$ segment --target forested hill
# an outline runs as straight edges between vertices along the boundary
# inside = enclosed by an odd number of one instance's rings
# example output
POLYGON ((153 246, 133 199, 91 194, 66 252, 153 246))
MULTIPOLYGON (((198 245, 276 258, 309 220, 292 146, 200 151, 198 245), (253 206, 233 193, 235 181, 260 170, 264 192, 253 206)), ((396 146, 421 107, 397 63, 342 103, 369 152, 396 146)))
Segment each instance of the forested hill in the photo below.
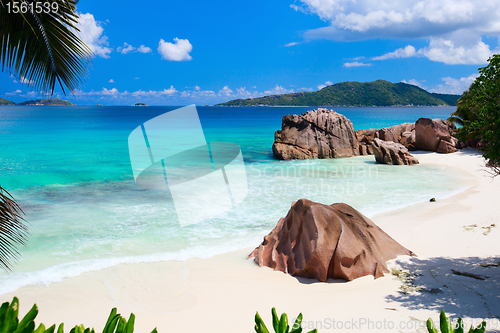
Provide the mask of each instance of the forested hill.
POLYGON ((31 100, 15 104, 18 105, 36 105, 57 106, 74 106, 74 104, 68 101, 55 98, 48 98, 50 99, 35 100, 31 100))
POLYGON ((14 105, 15 103, 9 100, 8 100, 1 98, 0 99, 0 105, 14 105))
POLYGON ((455 105, 455 102, 461 95, 455 95, 430 93, 414 85, 403 83, 393 83, 383 80, 363 83, 359 82, 344 82, 335 84, 314 92, 301 92, 278 95, 273 95, 256 98, 242 99, 238 99, 223 103, 217 104, 217 106, 440 106, 455 105))
POLYGON ((37 105, 58 106, 72 106, 76 105, 68 101, 55 98, 44 99, 40 100, 31 100, 18 103, 15 103, 9 100, 4 99, 0 97, 0 105, 37 105))

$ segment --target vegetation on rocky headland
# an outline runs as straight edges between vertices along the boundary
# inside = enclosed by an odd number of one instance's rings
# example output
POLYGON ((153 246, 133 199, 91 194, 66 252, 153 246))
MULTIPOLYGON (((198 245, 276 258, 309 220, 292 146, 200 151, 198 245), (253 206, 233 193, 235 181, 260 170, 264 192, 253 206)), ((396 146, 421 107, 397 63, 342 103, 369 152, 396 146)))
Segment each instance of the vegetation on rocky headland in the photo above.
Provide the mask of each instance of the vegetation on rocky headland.
POLYGON ((393 83, 383 80, 363 83, 359 82, 344 82, 335 84, 314 92, 300 92, 287 94, 266 96, 257 98, 241 99, 234 100, 216 105, 220 106, 444 106, 455 105, 455 101, 461 96, 457 95, 430 93, 416 86, 404 83, 393 83))

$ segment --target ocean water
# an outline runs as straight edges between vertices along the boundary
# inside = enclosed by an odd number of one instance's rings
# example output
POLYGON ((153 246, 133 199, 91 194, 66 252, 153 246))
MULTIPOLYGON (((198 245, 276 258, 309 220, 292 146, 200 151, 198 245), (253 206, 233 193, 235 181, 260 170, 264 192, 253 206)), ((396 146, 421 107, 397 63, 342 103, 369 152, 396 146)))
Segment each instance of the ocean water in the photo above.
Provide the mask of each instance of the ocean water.
MULTIPOLYGON (((197 224, 181 227, 168 192, 141 189, 135 185, 128 152, 128 135, 139 125, 176 107, 2 107, 0 113, 0 184, 18 200, 26 214, 30 232, 29 239, 11 273, 0 272, 0 295, 30 284, 48 284, 69 277, 119 264, 209 257, 214 255, 257 245, 287 212, 292 202, 302 197, 327 204, 346 202, 368 216, 426 201, 431 197, 444 198, 464 189, 457 170, 428 165, 406 166, 375 165, 373 156, 329 160, 279 161, 273 159, 271 149, 275 131, 280 129, 283 114, 301 114, 312 107, 197 107, 207 142, 233 142, 241 147, 246 169, 249 189, 247 198, 236 207, 216 217, 197 224)), ((379 128, 416 120, 420 117, 446 118, 454 111, 455 107, 347 108, 335 107, 336 111, 345 115, 353 122, 355 129, 379 128)))

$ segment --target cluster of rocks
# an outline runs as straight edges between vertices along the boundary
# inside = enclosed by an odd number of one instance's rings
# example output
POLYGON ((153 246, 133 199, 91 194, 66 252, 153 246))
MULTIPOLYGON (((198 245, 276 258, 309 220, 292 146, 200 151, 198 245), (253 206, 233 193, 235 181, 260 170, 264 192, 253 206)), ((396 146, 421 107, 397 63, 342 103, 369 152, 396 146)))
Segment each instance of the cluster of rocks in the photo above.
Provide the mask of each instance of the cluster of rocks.
POLYGON ((352 122, 344 116, 335 112, 320 108, 320 109, 308 111, 301 115, 287 115, 283 117, 282 124, 282 130, 278 130, 275 134, 275 141, 272 148, 274 156, 279 159, 287 160, 294 159, 329 158, 348 157, 358 155, 358 141, 354 132, 352 122))
POLYGON ((372 146, 374 139, 379 139, 383 141, 390 141, 401 144, 411 151, 416 151, 415 143, 416 139, 415 132, 415 123, 404 123, 402 124, 380 129, 359 130, 355 132, 360 146, 360 155, 373 155, 372 146))
POLYGON ((375 138, 372 143, 373 154, 375 155, 375 159, 377 163, 393 165, 412 165, 420 163, 415 157, 409 153, 407 148, 402 144, 391 141, 384 141, 380 139, 375 138))
POLYGON ((265 237, 263 242, 250 255, 258 265, 270 267, 274 269, 291 275, 315 279, 326 283, 328 278, 339 279, 350 281, 363 276, 372 275, 376 278, 381 277, 388 271, 386 262, 400 255, 414 255, 414 253, 402 246, 387 234, 372 221, 347 204, 341 203, 327 205, 303 199, 293 203, 285 218, 281 218, 275 228, 265 237))
POLYGON ((417 164, 418 160, 411 155, 408 151, 423 150, 444 153, 453 153, 462 147, 457 138, 453 135, 456 129, 454 124, 440 119, 420 118, 414 123, 405 123, 385 128, 354 131, 352 122, 343 115, 331 110, 320 108, 300 115, 287 115, 283 117, 282 128, 275 133, 275 140, 272 148, 275 158, 284 160, 320 158, 333 158, 366 155, 374 155, 378 163, 398 165, 403 164, 417 164))

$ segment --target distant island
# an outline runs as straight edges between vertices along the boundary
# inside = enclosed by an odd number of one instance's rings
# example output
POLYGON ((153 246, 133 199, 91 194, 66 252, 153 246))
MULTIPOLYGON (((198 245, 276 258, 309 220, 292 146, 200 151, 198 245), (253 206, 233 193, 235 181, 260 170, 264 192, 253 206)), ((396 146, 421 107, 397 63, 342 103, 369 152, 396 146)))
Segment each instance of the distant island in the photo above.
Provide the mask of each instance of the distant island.
POLYGON ((18 103, 14 103, 14 102, 4 99, 0 98, 0 105, 33 105, 54 106, 75 106, 75 104, 71 103, 71 102, 55 98, 44 99, 40 100, 30 100, 18 103))
POLYGON ((14 105, 15 103, 11 101, 1 98, 0 99, 0 105, 14 105))
POLYGON ((131 106, 149 106, 147 104, 143 103, 137 103, 133 105, 131 106))
POLYGON ((240 99, 232 100, 224 103, 216 104, 216 106, 454 106, 457 99, 462 96, 456 95, 431 93, 414 85, 403 83, 393 83, 383 80, 376 81, 363 83, 359 82, 342 82, 326 87, 314 92, 301 92, 277 95, 273 95, 256 98, 240 99))
POLYGON ((35 100, 31 100, 19 103, 16 103, 16 105, 36 105, 55 106, 74 106, 76 105, 68 101, 55 98, 51 98, 49 99, 35 100))

